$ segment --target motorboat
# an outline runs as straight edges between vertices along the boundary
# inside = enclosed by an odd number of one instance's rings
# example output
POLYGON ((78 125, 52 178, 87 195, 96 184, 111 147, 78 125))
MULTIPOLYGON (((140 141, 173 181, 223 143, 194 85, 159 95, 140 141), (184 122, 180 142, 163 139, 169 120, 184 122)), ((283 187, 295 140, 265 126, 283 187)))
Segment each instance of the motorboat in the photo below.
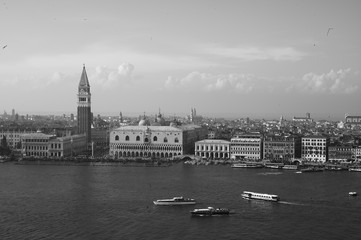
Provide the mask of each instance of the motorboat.
POLYGON ((195 199, 180 197, 174 197, 170 199, 159 199, 152 202, 156 205, 165 205, 169 206, 174 205, 192 205, 196 204, 196 203, 195 199))
POLYGON ((359 166, 355 166, 357 167, 351 167, 350 166, 349 171, 357 172, 361 172, 361 167, 359 166))
POLYGON ((278 195, 262 193, 259 193, 247 191, 243 191, 242 195, 241 193, 242 198, 250 200, 250 199, 263 200, 268 201, 272 201, 276 202, 280 200, 280 197, 279 199, 278 195))
POLYGON ((349 195, 352 196, 357 196, 357 192, 349 192, 349 195))
POLYGON ((259 163, 252 162, 249 162, 245 163, 236 163, 231 165, 232 168, 263 168, 263 164, 259 163))
POLYGON ((195 209, 190 212, 192 215, 193 216, 215 216, 228 215, 230 214, 230 210, 226 208, 219 208, 210 207, 206 208, 200 209, 195 209))
POLYGON ((285 170, 297 170, 298 168, 298 166, 296 165, 284 165, 282 169, 285 170))
POLYGON ((264 166, 267 168, 277 169, 281 169, 285 166, 284 165, 283 163, 266 163, 264 166))

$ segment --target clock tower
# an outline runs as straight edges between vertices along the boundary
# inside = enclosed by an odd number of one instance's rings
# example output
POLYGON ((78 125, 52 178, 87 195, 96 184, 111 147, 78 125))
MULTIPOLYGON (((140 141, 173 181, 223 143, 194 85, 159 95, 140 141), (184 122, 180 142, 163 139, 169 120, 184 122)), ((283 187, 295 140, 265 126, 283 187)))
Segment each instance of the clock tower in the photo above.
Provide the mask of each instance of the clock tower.
POLYGON ((85 65, 83 65, 82 75, 81 76, 78 88, 78 92, 77 97, 78 95, 77 112, 77 122, 78 134, 86 134, 86 137, 87 145, 89 145, 91 141, 91 126, 92 122, 91 103, 91 98, 90 87, 85 67, 85 65))

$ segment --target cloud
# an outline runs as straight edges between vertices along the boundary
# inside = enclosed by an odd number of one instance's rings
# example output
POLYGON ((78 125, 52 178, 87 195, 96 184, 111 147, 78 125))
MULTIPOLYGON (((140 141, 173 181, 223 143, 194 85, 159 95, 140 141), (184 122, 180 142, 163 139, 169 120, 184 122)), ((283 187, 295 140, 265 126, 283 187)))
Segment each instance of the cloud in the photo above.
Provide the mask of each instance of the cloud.
POLYGON ((353 93, 359 90, 360 88, 359 84, 357 80, 352 73, 350 68, 346 69, 341 69, 337 71, 331 69, 330 72, 321 74, 309 73, 305 74, 299 82, 292 86, 293 89, 298 89, 303 92, 316 93, 341 94, 348 94, 353 93))
POLYGON ((94 84, 100 86, 104 88, 111 88, 124 83, 128 84, 131 82, 133 73, 134 67, 132 64, 128 63, 121 63, 117 68, 113 68, 105 66, 98 66, 95 68, 95 72, 93 75, 89 76, 94 84))
POLYGON ((275 94, 283 93, 288 94, 314 94, 318 93, 327 94, 349 94, 354 93, 360 90, 360 86, 357 80, 357 72, 352 72, 350 68, 346 69, 341 69, 337 71, 331 70, 327 73, 321 74, 309 73, 305 74, 301 77, 288 77, 268 78, 257 76, 253 74, 243 74, 239 73, 219 74, 202 73, 196 71, 192 72, 181 78, 169 76, 164 85, 164 89, 171 90, 193 92, 213 92, 236 93, 255 93, 253 92, 268 94, 266 93, 275 94))
POLYGON ((245 61, 258 61, 262 60, 285 61, 298 61, 305 57, 307 54, 299 51, 291 47, 273 47, 269 48, 249 47, 233 47, 211 46, 206 46, 202 51, 207 54, 214 55, 222 57, 239 59, 245 61))
POLYGON ((169 76, 165 83, 165 88, 170 90, 175 89, 179 90, 180 89, 188 91, 201 91, 206 92, 223 91, 250 92, 256 87, 256 83, 258 80, 255 75, 247 74, 217 74, 217 75, 206 73, 192 72, 183 78, 176 78, 172 76, 169 76))

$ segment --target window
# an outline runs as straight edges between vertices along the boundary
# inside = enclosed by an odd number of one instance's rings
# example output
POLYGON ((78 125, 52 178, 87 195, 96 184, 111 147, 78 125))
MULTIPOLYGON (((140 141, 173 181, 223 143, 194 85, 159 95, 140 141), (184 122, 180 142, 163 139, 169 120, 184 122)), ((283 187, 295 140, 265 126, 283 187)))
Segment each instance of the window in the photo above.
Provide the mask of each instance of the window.
POLYGON ((165 136, 164 141, 166 144, 168 141, 168 140, 165 136))
POLYGON ((154 142, 158 141, 157 140, 157 136, 154 136, 153 139, 154 142))
POLYGON ((140 141, 140 137, 138 135, 136 138, 136 141, 140 141))
POLYGON ((145 142, 149 142, 149 139, 147 138, 144 139, 145 142))
POLYGON ((117 134, 115 137, 115 141, 118 141, 119 140, 119 136, 117 134))
POLYGON ((179 142, 178 138, 175 138, 174 142, 175 140, 175 143, 177 143, 179 142))
POLYGON ((128 134, 125 138, 125 141, 129 141, 129 137, 128 134))

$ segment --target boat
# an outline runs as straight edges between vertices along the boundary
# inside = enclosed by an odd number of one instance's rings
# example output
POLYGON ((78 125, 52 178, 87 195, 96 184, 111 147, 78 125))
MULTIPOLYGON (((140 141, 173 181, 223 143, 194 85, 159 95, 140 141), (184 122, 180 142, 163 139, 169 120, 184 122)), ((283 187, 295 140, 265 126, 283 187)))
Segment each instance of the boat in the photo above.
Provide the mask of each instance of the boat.
POLYGON ((349 195, 352 196, 357 196, 357 192, 349 192, 349 195))
POLYGON ((159 199, 152 202, 156 205, 165 205, 169 206, 174 205, 192 205, 196 204, 196 201, 194 199, 181 197, 174 197, 171 199, 159 199))
POLYGON ((242 198, 250 200, 251 199, 263 200, 268 201, 272 201, 276 202, 280 200, 280 197, 279 199, 278 195, 262 193, 259 193, 247 191, 243 191, 242 195, 241 193, 242 198))
POLYGON ((230 210, 226 208, 221 208, 207 207, 209 208, 199 209, 195 209, 190 212, 192 215, 193 216, 217 216, 228 215, 230 214, 230 210))
POLYGON ((232 168, 261 168, 264 166, 260 163, 248 162, 250 163, 236 163, 231 165, 232 168))
POLYGON ((285 166, 284 165, 283 163, 266 163, 264 166, 267 168, 277 169, 281 169, 285 166))
POLYGON ((324 169, 319 167, 307 167, 309 168, 305 168, 300 170, 302 173, 311 172, 320 172, 324 171, 324 169))
POLYGON ((333 165, 326 165, 325 168, 325 170, 330 171, 340 171, 344 170, 341 166, 333 165))
POLYGON ((298 168, 298 166, 296 165, 284 165, 282 169, 285 170, 297 170, 298 168))
POLYGON ((357 167, 351 167, 350 166, 349 171, 357 172, 361 172, 361 167, 359 166, 355 166, 357 167))

